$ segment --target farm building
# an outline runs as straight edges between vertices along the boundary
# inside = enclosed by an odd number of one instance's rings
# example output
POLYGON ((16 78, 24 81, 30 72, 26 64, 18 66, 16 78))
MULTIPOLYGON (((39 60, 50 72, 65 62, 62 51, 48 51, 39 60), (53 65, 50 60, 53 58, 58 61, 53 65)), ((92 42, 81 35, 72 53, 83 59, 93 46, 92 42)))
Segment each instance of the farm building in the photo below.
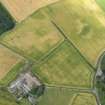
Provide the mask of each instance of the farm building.
POLYGON ((31 104, 35 105, 37 101, 37 98, 43 94, 44 90, 44 86, 39 80, 37 77, 33 76, 32 75, 29 71, 28 73, 22 74, 20 74, 20 75, 16 80, 11 83, 8 89, 10 93, 14 94, 16 96, 17 100, 18 101, 20 101, 23 97, 24 99, 24 97, 28 99, 31 104))

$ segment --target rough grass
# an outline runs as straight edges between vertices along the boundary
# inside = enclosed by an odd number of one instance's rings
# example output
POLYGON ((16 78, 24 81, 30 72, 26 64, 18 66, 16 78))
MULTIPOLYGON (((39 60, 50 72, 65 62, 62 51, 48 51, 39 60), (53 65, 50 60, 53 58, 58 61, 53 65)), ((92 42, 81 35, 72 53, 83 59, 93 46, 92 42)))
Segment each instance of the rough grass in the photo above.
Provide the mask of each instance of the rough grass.
POLYGON ((12 52, 8 49, 4 47, 1 45, 0 46, 0 80, 5 77, 6 74, 10 71, 12 67, 22 60, 21 57, 18 56, 12 52))
POLYGON ((32 60, 38 60, 43 56, 47 54, 50 50, 62 41, 62 39, 63 39, 58 31, 47 18, 43 15, 42 11, 39 11, 35 13, 27 19, 21 23, 16 26, 13 30, 10 31, 12 32, 8 32, 2 36, 2 43, 3 43, 15 50, 19 53, 28 58, 32 60), (42 18, 39 18, 40 17, 42 18))
POLYGON ((53 5, 49 6, 44 10, 46 10, 48 14, 51 18, 61 29, 65 34, 74 44, 86 58, 93 66, 96 64, 97 60, 98 57, 102 50, 103 51, 105 47, 105 15, 104 13, 99 7, 96 3, 95 0, 66 0, 64 1, 62 3, 62 1, 53 5))
POLYGON ((96 0, 96 1, 101 8, 105 11, 105 0, 96 0))
POLYGON ((16 21, 20 22, 30 15, 31 14, 40 8, 52 3, 59 1, 57 0, 24 0, 26 1, 22 0, 21 1, 21 2, 18 0, 1 0, 1 2, 8 10, 15 19, 16 21))
POLYGON ((18 63, 14 66, 13 66, 9 72, 7 73, 5 77, 0 80, 0 85, 5 86, 6 86, 16 78, 20 72, 22 72, 23 69, 21 68, 24 66, 25 62, 24 60, 18 63))
POLYGON ((44 95, 43 95, 39 101, 38 105, 72 105, 70 104, 73 98, 73 97, 75 94, 72 90, 68 89, 58 88, 47 88, 45 91, 44 95))
POLYGON ((76 49, 75 50, 73 46, 66 42, 65 42, 58 48, 57 49, 57 50, 50 55, 49 56, 47 60, 43 63, 38 66, 33 67, 33 73, 38 74, 41 79, 41 80, 47 84, 54 85, 59 85, 70 86, 81 87, 90 88, 92 85, 93 80, 92 82, 93 75, 94 73, 92 69, 84 60, 77 52, 76 49))
POLYGON ((81 92, 81 93, 78 91, 73 90, 65 88, 58 88, 54 87, 56 88, 52 87, 52 88, 50 87, 48 88, 46 88, 46 90, 44 94, 39 101, 38 105, 97 105, 96 97, 92 94, 90 93, 81 92))
POLYGON ((87 93, 82 93, 78 94, 72 104, 73 105, 97 105, 96 98, 94 95, 87 93))
POLYGON ((5 88, 3 88, 1 89, 0 87, 0 105, 30 105, 30 104, 27 100, 23 99, 21 102, 17 103, 16 100, 13 95, 8 92, 5 88))

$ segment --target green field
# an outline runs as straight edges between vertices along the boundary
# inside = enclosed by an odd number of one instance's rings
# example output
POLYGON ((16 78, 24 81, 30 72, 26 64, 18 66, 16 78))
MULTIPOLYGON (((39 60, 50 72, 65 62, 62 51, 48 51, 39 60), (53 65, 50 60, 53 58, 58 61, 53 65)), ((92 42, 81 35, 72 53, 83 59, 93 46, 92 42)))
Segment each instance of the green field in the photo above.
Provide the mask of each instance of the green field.
MULTIPOLYGON (((45 86, 45 90, 43 95, 40 98, 39 96, 37 105, 98 105, 95 94, 96 92, 96 88, 98 89, 99 97, 102 105, 104 105, 105 101, 104 102, 105 94, 105 83, 101 82, 95 80, 96 69, 96 65, 101 53, 105 50, 105 12, 102 10, 105 10, 105 0, 61 0, 38 10, 21 22, 16 24, 16 26, 11 30, 7 32, 0 35, 0 77, 2 77, 0 80, 0 105, 30 105, 29 101, 27 100, 28 96, 23 98, 20 102, 16 102, 15 97, 7 91, 7 86, 13 81, 14 81, 21 72, 26 70, 33 73, 33 76, 37 76, 40 80, 45 86), (34 65, 28 65, 28 63, 32 64, 34 65), (30 68, 25 68, 27 66, 30 68), (99 7, 102 6, 102 9, 99 7)), ((5 15, 5 10, 0 4, 0 34, 5 31, 12 27, 15 23, 10 22, 14 22, 8 12, 5 15), (2 8, 4 9, 2 12, 2 8)), ((103 59, 101 67, 103 71, 105 68, 104 63, 105 59, 103 59)))
MULTIPOLYGON (((82 93, 82 92, 80 93, 79 91, 75 91, 70 89, 64 88, 58 88, 54 87, 56 88, 47 87, 45 92, 43 96, 41 97, 40 98, 38 101, 37 105, 97 105, 96 101, 95 96, 90 93, 82 93)), ((0 105, 30 105, 30 104, 27 100, 23 99, 21 102, 17 103, 16 100, 13 95, 12 95, 5 89, 1 88, 0 91, 0 105)))
POLYGON ((2 80, 7 74, 7 73, 11 71, 12 67, 16 65, 23 60, 23 58, 15 53, 11 51, 11 50, 6 47, 4 47, 4 46, 0 44, 0 80, 2 80))
POLYGON ((52 87, 54 88, 48 87, 50 88, 46 88, 46 90, 44 94, 40 99, 38 105, 97 105, 96 97, 92 94, 90 93, 81 92, 81 94, 79 91, 75 91, 70 89, 64 88, 58 88, 54 87, 56 88, 52 87))
POLYGON ((95 1, 89 0, 64 0, 66 1, 62 1, 55 4, 47 7, 45 10, 48 14, 54 23, 55 22, 58 26, 73 43, 90 63, 91 63, 94 67, 100 54, 104 49, 105 45, 105 15, 103 11, 99 8, 95 1))
POLYGON ((0 85, 5 86, 6 86, 11 82, 18 76, 21 71, 22 73, 22 69, 25 63, 24 59, 23 61, 21 61, 12 67, 10 71, 7 73, 5 77, 0 80, 0 85))
POLYGON ((17 103, 16 100, 13 95, 12 95, 7 91, 8 90, 4 88, 0 88, 0 105, 30 105, 30 104, 27 100, 23 99, 20 103, 17 103))
POLYGON ((96 97, 93 95, 89 93, 82 93, 78 94, 72 104, 73 105, 97 105, 96 97))
POLYGON ((56 85, 72 86, 79 87, 85 87, 87 88, 92 86, 93 79, 92 79, 94 74, 93 70, 84 60, 77 52, 75 48, 74 50, 74 47, 67 42, 65 42, 60 46, 59 47, 55 52, 51 54, 50 55, 46 61, 38 66, 33 67, 33 73, 38 74, 38 75, 41 79, 41 80, 47 84, 56 85))
POLYGON ((44 94, 39 101, 38 105, 70 105, 70 103, 71 103, 74 96, 75 96, 75 92, 69 89, 58 88, 54 87, 56 88, 47 88, 44 94))
POLYGON ((47 55, 47 53, 59 44, 63 39, 63 38, 58 31, 52 24, 43 14, 40 10, 39 12, 34 13, 34 14, 24 21, 16 26, 14 29, 9 32, 6 32, 8 33, 2 35, 1 42, 14 50, 20 54, 28 58, 29 59, 34 60, 38 60, 45 55, 47 55))
POLYGON ((103 10, 105 11, 105 0, 96 0, 96 1, 103 10))

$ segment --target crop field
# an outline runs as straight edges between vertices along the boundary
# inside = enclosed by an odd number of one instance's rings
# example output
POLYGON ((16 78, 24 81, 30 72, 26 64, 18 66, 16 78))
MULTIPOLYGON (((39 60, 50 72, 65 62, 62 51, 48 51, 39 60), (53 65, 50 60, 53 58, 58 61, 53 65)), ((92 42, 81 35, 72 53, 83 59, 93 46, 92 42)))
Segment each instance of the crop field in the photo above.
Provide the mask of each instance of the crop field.
MULTIPOLYGON (((0 7, 0 105, 32 105, 31 101, 38 103, 34 105, 99 105, 101 100, 102 105, 105 105, 104 97, 105 99, 104 85, 105 80, 102 84, 97 83, 96 77, 97 73, 96 72, 97 62, 100 55, 105 49, 105 17, 104 4, 105 0, 44 0, 0 0, 1 3, 0 7), (31 86, 25 85, 28 84, 26 80, 22 81, 20 78, 21 84, 17 78, 17 80, 14 89, 17 88, 16 91, 17 97, 14 93, 13 95, 8 92, 9 87, 11 82, 15 81, 17 77, 26 72, 30 73, 30 75, 32 71, 32 76, 36 76, 37 79, 34 78, 32 85, 42 83, 44 91, 40 97, 37 97, 38 92, 42 90, 38 84, 38 87, 30 88, 31 86), (33 92, 35 93, 35 100, 30 97, 33 92), (12 28, 7 29, 9 23, 12 28), (99 89, 96 88, 99 86, 99 89), (12 16, 14 19, 13 21, 12 16)), ((104 69, 104 59, 100 68, 104 69)), ((100 76, 102 74, 99 72, 100 76)), ((14 85, 12 83, 11 87, 14 85)), ((32 79, 29 75, 30 79, 32 79)))
POLYGON ((50 55, 46 61, 38 66, 33 67, 33 73, 38 74, 42 81, 43 81, 48 84, 55 85, 74 86, 77 87, 85 87, 87 88, 92 86, 92 78, 94 74, 94 71, 93 70, 84 60, 77 52, 72 45, 71 46, 68 42, 64 42, 55 52, 50 55))
MULTIPOLYGON (((97 105, 96 100, 94 95, 86 93, 79 93, 78 90, 76 94, 76 91, 70 89, 60 88, 55 88, 47 87, 45 92, 43 96, 39 98, 41 99, 39 100, 37 105, 97 105)), ((23 100, 19 103, 16 102, 14 97, 12 96, 14 95, 9 94, 9 92, 5 89, 1 88, 3 89, 0 89, 0 104, 3 105, 8 105, 6 104, 11 105, 30 105, 30 104, 27 100, 23 100)))
MULTIPOLYGON (((78 93, 78 94, 74 91, 69 89, 59 88, 53 88, 49 87, 51 88, 47 88, 44 95, 41 97, 37 105, 97 105, 96 100, 94 95, 87 93, 78 93)), ((14 95, 9 94, 9 92, 5 89, 0 89, 0 104, 3 105, 8 105, 6 104, 11 105, 30 105, 30 103, 26 100, 22 100, 21 103, 18 103, 16 102, 14 97, 12 96, 14 95)))
POLYGON ((49 6, 45 9, 48 14, 51 18, 65 34, 68 38, 79 50, 94 67, 96 63, 99 55, 104 49, 105 45, 105 15, 103 11, 102 11, 94 0, 64 0, 66 1, 59 2, 53 5, 49 6), (61 17, 63 18, 60 18, 61 17), (68 21, 69 20, 71 21, 68 21))
POLYGON ((88 93, 81 93, 79 94, 78 94, 72 104, 73 105, 98 105, 96 99, 97 98, 93 95, 88 93))
POLYGON ((7 11, 0 2, 0 35, 4 32, 13 28, 15 24, 15 23, 10 15, 7 11))
POLYGON ((7 73, 11 70, 13 66, 17 64, 17 63, 21 61, 21 58, 13 53, 11 51, 4 47, 0 45, 0 80, 4 77, 5 77, 7 73))
POLYGON ((75 91, 70 89, 62 88, 56 88, 56 87, 54 88, 48 87, 45 92, 43 96, 41 98, 38 104, 39 105, 98 105, 96 99, 94 95, 90 93, 84 93, 86 92, 82 93, 82 92, 80 93, 79 91, 75 91))
POLYGON ((21 103, 17 103, 16 100, 13 95, 12 95, 4 88, 0 88, 0 105, 32 105, 26 100, 22 100, 21 103))
POLYGON ((39 105, 71 105, 73 104, 69 104, 71 103, 74 96, 75 96, 75 92, 73 92, 73 91, 69 89, 57 88, 53 88, 49 87, 51 88, 47 88, 44 94, 41 98, 38 104, 39 105))
POLYGON ((20 22, 30 15, 35 11, 42 7, 46 6, 46 5, 59 1, 57 0, 21 0, 21 2, 18 0, 0 0, 0 1, 8 10, 18 23, 19 22, 20 22))
POLYGON ((105 12, 105 0, 96 0, 96 1, 105 12))
POLYGON ((22 67, 23 68, 25 64, 25 60, 22 60, 19 62, 11 68, 11 69, 0 81, 0 85, 4 86, 8 86, 10 82, 11 83, 22 71, 22 67))
POLYGON ((14 97, 10 94, 9 93, 6 89, 0 89, 0 105, 18 105, 16 102, 14 97))
POLYGON ((23 55, 32 60, 39 60, 42 56, 46 55, 46 54, 60 43, 62 42, 63 38, 60 34, 59 32, 52 24, 43 14, 41 11, 39 12, 38 12, 29 17, 26 21, 24 21, 15 27, 11 32, 7 32, 6 34, 3 34, 1 39, 3 44, 4 44, 12 48, 18 52, 19 53, 23 55))

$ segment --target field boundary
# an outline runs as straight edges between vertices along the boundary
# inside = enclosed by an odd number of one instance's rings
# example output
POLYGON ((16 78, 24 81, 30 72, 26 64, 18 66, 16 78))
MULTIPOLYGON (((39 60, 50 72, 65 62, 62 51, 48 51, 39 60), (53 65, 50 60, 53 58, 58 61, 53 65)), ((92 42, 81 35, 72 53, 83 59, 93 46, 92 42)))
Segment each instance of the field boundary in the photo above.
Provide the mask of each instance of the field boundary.
POLYGON ((72 41, 66 36, 64 31, 53 21, 51 19, 52 24, 58 29, 62 36, 63 35, 66 41, 67 40, 77 51, 80 55, 85 61, 88 65, 90 65, 91 68, 96 72, 96 71, 93 65, 86 59, 84 55, 82 55, 80 51, 72 41))

